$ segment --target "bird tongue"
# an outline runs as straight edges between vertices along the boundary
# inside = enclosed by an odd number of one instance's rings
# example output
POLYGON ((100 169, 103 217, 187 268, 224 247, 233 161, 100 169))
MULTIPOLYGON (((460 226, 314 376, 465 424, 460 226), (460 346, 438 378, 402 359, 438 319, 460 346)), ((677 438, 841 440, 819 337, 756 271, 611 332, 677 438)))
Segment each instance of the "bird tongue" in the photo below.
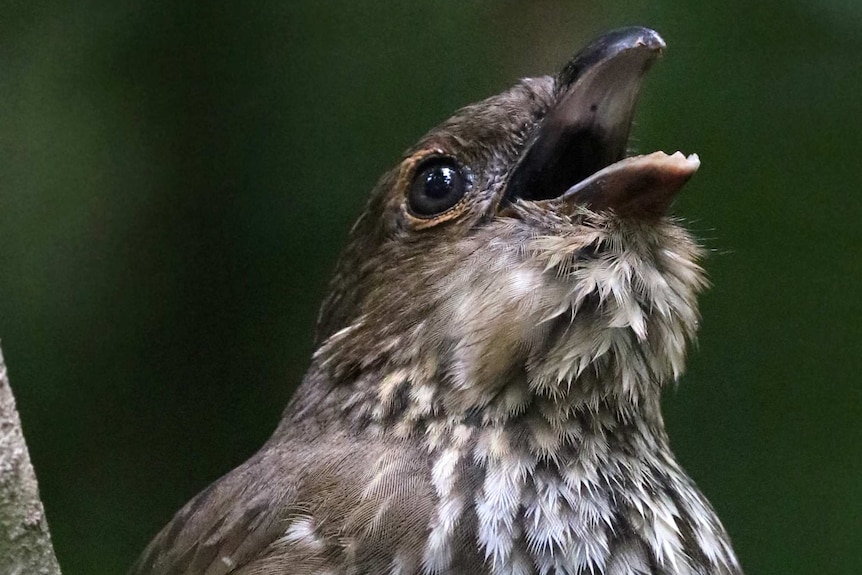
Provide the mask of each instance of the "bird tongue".
POLYGON ((678 151, 671 155, 661 152, 624 158, 602 169, 572 186, 559 197, 536 202, 544 207, 560 212, 571 213, 579 206, 587 206, 596 211, 610 209, 621 215, 629 215, 659 217, 665 213, 668 206, 678 191, 699 168, 700 161, 696 153, 686 156, 678 151))

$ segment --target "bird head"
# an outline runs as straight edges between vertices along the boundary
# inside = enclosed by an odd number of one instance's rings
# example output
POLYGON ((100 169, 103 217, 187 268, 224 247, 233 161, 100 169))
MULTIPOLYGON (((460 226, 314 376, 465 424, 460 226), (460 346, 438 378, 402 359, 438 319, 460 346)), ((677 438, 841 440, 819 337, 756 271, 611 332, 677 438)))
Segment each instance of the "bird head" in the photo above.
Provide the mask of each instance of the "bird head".
POLYGON ((696 295, 705 285, 698 244, 666 213, 672 198, 699 166, 698 157, 659 152, 627 157, 628 139, 637 97, 645 73, 666 47, 656 32, 643 28, 627 28, 602 36, 582 50, 555 76, 526 79, 501 94, 461 109, 408 150, 399 164, 382 177, 352 232, 319 318, 317 363, 337 381, 350 380, 372 371, 379 382, 392 372, 416 385, 432 383, 445 409, 465 410, 488 405, 515 388, 553 397, 576 392, 594 397, 617 396, 636 400, 682 373, 686 344, 693 338, 698 322, 696 295))

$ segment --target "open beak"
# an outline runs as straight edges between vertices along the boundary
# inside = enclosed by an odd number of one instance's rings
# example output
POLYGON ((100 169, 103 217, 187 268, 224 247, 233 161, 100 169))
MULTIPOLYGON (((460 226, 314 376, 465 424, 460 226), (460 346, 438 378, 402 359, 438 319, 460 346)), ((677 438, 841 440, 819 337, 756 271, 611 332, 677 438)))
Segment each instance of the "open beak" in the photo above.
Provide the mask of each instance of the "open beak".
POLYGON ((611 210, 623 216, 658 217, 664 214, 676 193, 699 167, 697 155, 686 156, 678 152, 672 155, 661 152, 625 158, 636 101, 645 73, 664 50, 666 44, 655 31, 637 26, 610 32, 589 44, 566 65, 556 78, 556 102, 540 122, 506 185, 504 207, 521 199, 538 203, 547 208, 571 214, 578 205, 597 211, 611 210))

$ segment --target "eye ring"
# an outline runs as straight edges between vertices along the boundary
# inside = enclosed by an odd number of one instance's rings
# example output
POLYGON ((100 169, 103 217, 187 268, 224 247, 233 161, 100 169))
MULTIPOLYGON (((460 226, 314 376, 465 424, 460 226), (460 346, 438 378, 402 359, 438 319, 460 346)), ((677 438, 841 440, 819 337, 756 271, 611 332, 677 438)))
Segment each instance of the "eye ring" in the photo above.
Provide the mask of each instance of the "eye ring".
POLYGON ((425 219, 434 218, 450 210, 460 202, 466 193, 469 183, 466 173, 453 158, 445 156, 436 156, 424 160, 416 168, 411 182, 407 191, 407 205, 411 214, 419 218, 425 219))

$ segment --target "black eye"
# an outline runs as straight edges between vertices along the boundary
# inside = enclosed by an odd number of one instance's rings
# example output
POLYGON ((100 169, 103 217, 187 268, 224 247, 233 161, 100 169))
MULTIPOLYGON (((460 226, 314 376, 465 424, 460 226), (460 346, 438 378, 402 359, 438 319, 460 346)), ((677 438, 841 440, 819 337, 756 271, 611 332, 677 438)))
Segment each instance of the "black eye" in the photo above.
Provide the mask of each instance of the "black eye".
POLYGON ((444 158, 435 158, 419 166, 408 193, 408 202, 411 212, 420 217, 430 217, 444 212, 453 207, 464 196, 467 186, 466 180, 460 168, 452 159, 444 158))

